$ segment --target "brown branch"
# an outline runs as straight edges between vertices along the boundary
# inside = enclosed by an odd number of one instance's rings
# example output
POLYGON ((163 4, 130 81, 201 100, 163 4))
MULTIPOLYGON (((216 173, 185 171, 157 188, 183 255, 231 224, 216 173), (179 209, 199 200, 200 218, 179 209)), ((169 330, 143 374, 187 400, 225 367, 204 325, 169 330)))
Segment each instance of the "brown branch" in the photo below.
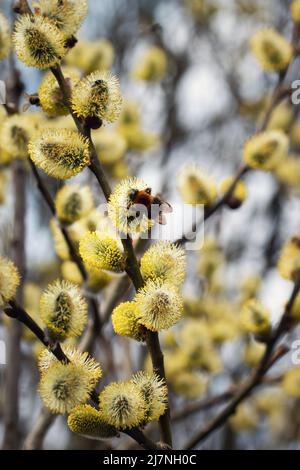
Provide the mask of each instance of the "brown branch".
POLYGON ((267 347, 264 355, 260 363, 253 373, 240 388, 231 403, 217 416, 202 429, 198 432, 189 440, 185 446, 185 449, 190 449, 202 442, 211 434, 224 424, 235 411, 238 405, 249 396, 252 391, 260 384, 265 374, 276 361, 281 358, 283 353, 286 353, 286 348, 278 348, 277 352, 273 355, 273 351, 277 343, 283 334, 286 333, 291 326, 291 312, 296 298, 300 290, 300 277, 295 283, 292 293, 283 313, 282 317, 278 325, 267 344, 267 347))
MULTIPOLYGON (((183 420, 195 413, 205 411, 221 404, 225 402, 234 397, 237 393, 239 389, 239 385, 233 385, 223 392, 219 394, 197 402, 187 404, 187 405, 179 409, 172 414, 172 422, 175 422, 183 420)), ((264 380, 260 382, 260 385, 269 385, 278 384, 282 379, 282 374, 277 376, 264 378, 264 380)))
MULTIPOLYGON (((181 238, 176 241, 177 244, 182 245, 190 241, 194 238, 193 236, 202 225, 202 224, 223 207, 224 207, 230 198, 239 182, 251 169, 248 165, 243 165, 237 172, 233 180, 231 185, 223 196, 212 205, 207 207, 205 207, 204 216, 201 220, 195 222, 187 234, 183 234, 181 238)), ((273 112, 277 105, 281 103, 286 97, 290 95, 290 87, 285 86, 284 84, 290 65, 287 69, 279 73, 277 85, 275 87, 272 94, 270 102, 267 108, 261 125, 257 130, 257 132, 262 132, 266 130, 273 112)), ((294 50, 294 54, 293 58, 295 59, 297 53, 296 46, 300 33, 300 28, 299 24, 295 23, 294 26, 291 44, 294 50)))
MULTIPOLYGON (((27 312, 14 301, 10 301, 4 311, 6 315, 17 320, 28 328, 59 361, 66 364, 71 362, 62 349, 60 343, 56 342, 52 343, 35 321, 29 316, 27 312)), ((143 447, 143 448, 152 450, 161 448, 145 436, 140 429, 136 428, 125 432, 143 447)), ((42 418, 38 426, 39 430, 42 429, 42 433, 45 435, 47 428, 53 423, 49 416, 46 413, 43 420, 42 418)), ((98 394, 95 388, 91 394, 91 399, 94 405, 98 406, 98 394)))
MULTIPOLYGON (((7 344, 7 365, 4 391, 5 395, 4 420, 4 428, 3 449, 16 449, 18 446, 19 434, 18 424, 19 418, 19 382, 21 370, 21 353, 20 349, 21 343, 22 329, 20 324, 13 322, 8 326, 7 333, 8 333, 7 344)), ((26 256, 25 249, 26 227, 25 223, 26 205, 26 175, 25 164, 22 159, 15 159, 12 165, 13 180, 14 202, 13 236, 11 245, 12 253, 12 258, 17 267, 21 277, 21 281, 17 293, 18 300, 22 303, 23 293, 23 288, 26 272, 26 256)), ((7 113, 13 113, 13 109, 18 107, 23 88, 19 72, 15 67, 12 55, 9 60, 10 73, 7 82, 7 100, 10 104, 7 108, 7 113)))
MULTIPOLYGON (((91 137, 91 129, 81 123, 72 111, 69 100, 70 100, 69 89, 67 85, 60 66, 50 68, 56 78, 63 95, 65 101, 68 107, 79 132, 89 140, 90 146, 90 158, 91 156, 90 170, 94 173, 107 201, 111 193, 111 189, 99 159, 91 137)), ((126 272, 130 278, 136 290, 140 289, 144 283, 133 247, 131 238, 128 236, 125 238, 121 236, 126 258, 126 272)), ((146 335, 146 340, 152 362, 153 368, 162 379, 165 380, 165 374, 163 360, 163 355, 158 337, 158 333, 148 331, 146 335)), ((171 446, 172 440, 169 413, 168 408, 166 412, 160 419, 160 425, 163 442, 171 446)))

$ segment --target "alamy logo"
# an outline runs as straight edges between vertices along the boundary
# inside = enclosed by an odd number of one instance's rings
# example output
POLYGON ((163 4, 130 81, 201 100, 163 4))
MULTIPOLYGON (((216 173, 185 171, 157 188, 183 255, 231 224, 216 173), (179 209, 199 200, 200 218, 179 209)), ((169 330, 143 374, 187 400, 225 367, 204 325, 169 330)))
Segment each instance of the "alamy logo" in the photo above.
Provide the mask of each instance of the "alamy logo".
POLYGON ((292 350, 293 350, 291 358, 293 364, 295 365, 299 365, 300 363, 300 340, 295 340, 292 344, 292 350))
POLYGON ((2 340, 0 340, 0 365, 5 365, 6 363, 6 346, 4 341, 2 340))
POLYGON ((0 104, 2 105, 6 103, 6 86, 4 81, 0 80, 0 104))

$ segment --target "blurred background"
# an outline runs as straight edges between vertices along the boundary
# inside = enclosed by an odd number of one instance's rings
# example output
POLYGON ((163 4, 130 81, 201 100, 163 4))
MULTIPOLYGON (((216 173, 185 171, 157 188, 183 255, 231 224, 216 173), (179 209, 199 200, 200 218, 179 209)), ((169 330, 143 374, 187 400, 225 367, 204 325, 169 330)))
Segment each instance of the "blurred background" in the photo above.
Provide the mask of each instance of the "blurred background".
MULTIPOLYGON (((189 162, 194 162, 220 185, 222 179, 234 174, 241 165, 243 144, 261 122, 263 110, 276 83, 277 74, 266 74, 259 67, 249 48, 249 38, 261 27, 273 26, 287 38, 291 37, 292 27, 287 0, 89 0, 89 14, 78 34, 79 41, 66 60, 68 66, 77 66, 87 74, 96 68, 111 69, 119 77, 125 102, 122 122, 111 128, 120 137, 116 144, 95 130, 95 140, 100 149, 107 149, 106 170, 113 184, 127 175, 140 176, 172 205, 182 204, 175 180, 179 170, 189 162), (127 118, 135 121, 134 131, 123 125, 127 118), (109 156, 114 150, 117 157, 112 161, 109 156)), ((174 426, 176 447, 180 448, 191 433, 219 411, 223 403, 202 407, 203 401, 223 392, 246 375, 261 357, 263 346, 240 331, 237 320, 240 304, 255 295, 272 311, 272 321, 276 322, 292 289, 292 283, 281 278, 276 267, 281 245, 299 230, 300 216, 299 205, 300 165, 292 176, 251 171, 246 177, 248 197, 239 209, 234 211, 225 207, 205 223, 204 248, 187 254, 188 270, 183 292, 186 306, 186 320, 172 331, 162 336, 171 391, 171 406, 175 416, 174 426), (201 340, 197 350, 201 349, 202 359, 193 367, 184 365, 182 350, 209 325, 209 344, 201 340), (183 412, 192 404, 199 404, 191 414, 183 412)), ((238 449, 299 448, 300 428, 299 401, 287 397, 275 379, 275 385, 262 387, 239 408, 234 418, 200 447, 208 449, 238 449)), ((40 289, 61 275, 62 262, 57 256, 49 226, 50 216, 28 171, 27 177, 25 232, 26 271, 25 302, 37 305, 40 289)), ((125 378, 147 361, 144 348, 123 338, 115 337, 109 320, 94 353, 105 366, 104 382, 125 378)), ((38 379, 34 340, 23 336, 19 382, 20 396, 20 416, 16 445, 21 446, 40 414, 41 403, 36 391, 38 379)), ((64 417, 48 418, 43 448, 100 448, 103 444, 78 438, 68 431, 64 417)), ((13 223, 14 199, 11 179, 9 175, 0 210, 0 253, 9 254, 13 223)), ((30 95, 37 92, 43 74, 16 61, 26 92, 30 95)), ((282 128, 282 122, 290 113, 296 127, 299 111, 296 106, 294 117, 288 99, 273 114, 268 128, 282 128)), ((0 365, 1 390, 0 403, 0 439, 4 434, 5 386, 7 367, 0 365)), ((89 185, 98 204, 102 201, 93 178, 85 171, 73 180, 89 185)), ((0 63, 0 79, 7 80, 10 73, 9 61, 0 63)), ((297 59, 287 78, 288 83, 300 78, 297 59)), ((291 353, 276 368, 275 376, 291 365, 291 353)), ((54 195, 61 183, 42 174, 54 195)), ((10 0, 1 0, 0 11, 11 17, 10 0)), ((104 304, 114 281, 97 294, 104 304)), ((293 141, 292 156, 299 157, 300 138, 293 141)), ((0 329, 0 339, 5 339, 6 324, 3 320, 0 329)), ((110 444, 117 447, 131 444, 123 439, 110 444)), ((297 328, 288 339, 289 344, 299 336, 297 328)), ((128 288, 121 296, 129 299, 132 293, 128 288)), ((37 113, 32 106, 27 113, 37 113)))

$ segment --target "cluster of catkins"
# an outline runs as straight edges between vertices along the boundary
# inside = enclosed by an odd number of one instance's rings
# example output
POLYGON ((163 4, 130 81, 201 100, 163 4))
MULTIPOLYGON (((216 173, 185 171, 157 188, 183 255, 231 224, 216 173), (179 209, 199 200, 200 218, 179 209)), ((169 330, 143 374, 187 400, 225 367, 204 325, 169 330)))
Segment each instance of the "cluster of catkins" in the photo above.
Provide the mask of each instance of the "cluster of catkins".
MULTIPOLYGON (((138 107, 127 101, 122 108, 122 96, 118 80, 109 71, 113 61, 113 48, 107 40, 76 43, 74 36, 87 14, 87 2, 83 0, 41 0, 34 4, 32 13, 20 15, 12 35, 6 19, 0 13, 0 59, 6 58, 12 47, 20 60, 28 66, 47 70, 36 95, 28 98, 30 103, 39 106, 44 113, 16 114, 8 117, 0 110, 0 163, 5 166, 16 158, 30 158, 38 168, 54 178, 65 180, 77 175, 90 164, 90 140, 77 130, 69 114, 82 125, 98 128, 104 123, 115 123, 115 127, 95 129, 94 141, 102 162, 119 181, 108 200, 108 215, 103 215, 96 208, 90 187, 68 183, 57 192, 55 200, 56 217, 50 223, 57 255, 62 261, 62 280, 53 281, 39 296, 33 285, 25 285, 25 302, 30 313, 53 341, 60 341, 68 362, 60 362, 48 350, 41 350, 38 361, 41 376, 39 391, 46 406, 54 413, 68 413, 69 429, 88 437, 105 438, 116 436, 119 431, 147 424, 164 414, 167 404, 167 388, 165 383, 153 373, 139 372, 128 381, 111 383, 102 390, 95 408, 88 403, 102 374, 101 367, 92 357, 76 348, 76 339, 84 332, 88 317, 88 307, 80 286, 97 292, 125 271, 126 259, 120 235, 137 235, 152 229, 154 222, 146 212, 134 217, 132 193, 148 191, 149 187, 142 179, 128 176, 128 169, 122 159, 127 151, 141 152, 155 146, 158 137, 143 130, 138 107), (61 231, 62 225, 67 230, 88 274, 86 281, 71 256, 68 245, 61 231), (53 73, 62 62, 63 93, 53 73)), ((112 322, 115 333, 143 342, 147 331, 159 332, 170 329, 186 314, 181 328, 164 333, 167 376, 175 391, 191 399, 199 396, 206 389, 206 381, 194 371, 202 370, 211 373, 221 370, 220 359, 215 346, 235 337, 242 330, 260 341, 271 332, 270 312, 256 297, 257 286, 255 280, 246 287, 251 291, 235 309, 221 298, 216 300, 218 287, 215 274, 224 259, 215 241, 207 240, 199 262, 199 273, 208 281, 209 291, 201 302, 183 301, 181 289, 185 277, 186 265, 184 250, 165 240, 154 244, 141 256, 140 267, 144 285, 131 301, 121 303, 113 311, 112 322)), ((293 115, 288 105, 275 108, 267 129, 255 135, 245 143, 243 153, 246 166, 257 170, 272 171, 281 181, 293 186, 299 183, 299 163, 288 153, 290 140, 299 147, 299 122, 292 125, 293 115)), ((211 205, 231 187, 233 180, 231 176, 222 181, 219 189, 213 179, 193 163, 181 169, 177 178, 178 189, 184 203, 211 205)), ((252 51, 264 70, 280 72, 286 70, 293 57, 293 47, 273 29, 260 30, 251 40, 252 51)), ((134 78, 147 81, 163 80, 168 71, 168 60, 162 48, 154 46, 147 50, 143 58, 132 72, 134 78)), ((284 248, 279 261, 279 270, 284 278, 295 280, 300 273, 300 239, 295 235, 284 248)), ((0 305, 3 306, 14 298, 19 282, 18 271, 11 261, 0 257, 0 305)), ((285 373, 282 384, 286 394, 300 398, 299 367, 285 373)), ((203 1, 186 0, 187 6, 199 22, 216 12, 216 6, 207 7, 203 1)), ((240 180, 226 203, 232 208, 239 208, 247 197, 247 186, 240 180)), ((257 347, 248 349, 244 359, 252 365, 263 355, 264 344, 256 343, 257 347)), ((291 10, 294 21, 300 23, 300 1, 293 0, 291 10)), ((291 316, 294 322, 300 321, 300 299, 298 295, 291 316)), ((5 174, 0 172, 0 203, 4 198, 5 174)), ((243 410, 235 419, 244 423, 249 414, 243 410)))

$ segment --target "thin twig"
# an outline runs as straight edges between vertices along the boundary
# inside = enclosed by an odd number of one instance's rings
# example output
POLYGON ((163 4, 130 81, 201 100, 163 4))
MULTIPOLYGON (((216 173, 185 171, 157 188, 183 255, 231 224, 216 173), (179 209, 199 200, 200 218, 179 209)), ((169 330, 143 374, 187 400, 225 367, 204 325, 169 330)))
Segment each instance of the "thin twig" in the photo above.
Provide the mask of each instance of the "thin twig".
POLYGON ((231 403, 218 415, 201 430, 194 435, 185 445, 185 449, 190 449, 202 442, 211 434, 226 422, 229 417, 234 413, 238 405, 259 385, 265 374, 269 369, 282 355, 282 351, 279 347, 278 352, 273 355, 273 351, 277 343, 281 337, 291 326, 291 312, 295 301, 300 289, 300 276, 299 279, 295 282, 293 290, 280 321, 273 333, 267 344, 266 351, 254 373, 250 376, 240 388, 231 403))
MULTIPOLYGON (((111 193, 111 189, 99 159, 93 142, 91 136, 91 130, 79 121, 72 111, 70 104, 69 88, 68 88, 60 66, 56 65, 50 69, 56 78, 63 95, 65 101, 68 107, 79 132, 89 140, 90 146, 90 170, 94 173, 107 201, 111 193)), ((126 258, 126 272, 131 280, 136 290, 140 289, 144 283, 130 236, 125 237, 127 238, 122 237, 122 242, 126 258)), ((151 358, 154 371, 165 381, 165 374, 163 356, 158 336, 158 333, 147 331, 146 336, 146 341, 151 358)), ((163 442, 171 446, 172 444, 172 438, 169 414, 169 408, 159 420, 163 442)))

